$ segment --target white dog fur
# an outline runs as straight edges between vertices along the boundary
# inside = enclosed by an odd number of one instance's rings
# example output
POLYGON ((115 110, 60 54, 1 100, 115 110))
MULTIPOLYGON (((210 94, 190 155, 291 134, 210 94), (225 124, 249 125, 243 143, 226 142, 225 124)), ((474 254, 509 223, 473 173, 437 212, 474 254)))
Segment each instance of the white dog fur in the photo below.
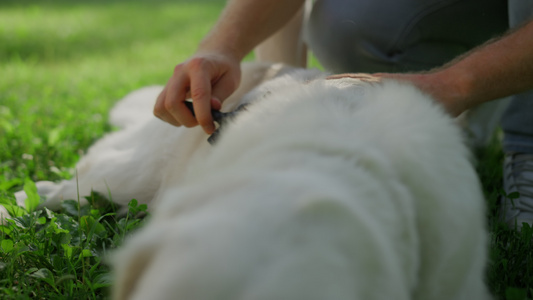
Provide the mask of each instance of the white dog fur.
MULTIPOLYGON (((133 197, 141 203, 147 204, 152 202, 163 181, 171 176, 173 184, 178 184, 177 179, 184 173, 196 156, 203 160, 204 151, 210 151, 211 147, 206 141, 206 137, 201 129, 195 128, 185 130, 171 126, 155 118, 152 113, 155 99, 163 87, 153 86, 140 89, 129 94, 116 104, 110 113, 110 123, 121 130, 107 135, 90 147, 87 153, 77 164, 78 183, 75 178, 58 183, 42 181, 36 183, 38 192, 47 201, 42 205, 50 209, 59 209, 63 200, 80 198, 83 206, 87 201, 82 197, 90 194, 92 190, 106 196, 110 195, 113 202, 125 206, 133 197), (166 168, 170 160, 177 169, 166 168)), ((289 72, 294 69, 278 64, 273 64, 243 64, 243 78, 238 90, 224 102, 223 110, 233 110, 240 102, 243 95, 260 83, 289 72)), ((15 194, 18 204, 24 207, 25 193, 22 191, 15 194)), ((9 215, 1 205, 0 210, 4 216, 9 215)))
MULTIPOLYGON (((315 72, 301 71, 281 76, 260 86, 241 99, 240 94, 226 102, 224 109, 230 109, 240 102, 251 102, 247 109, 225 128, 215 146, 209 146, 201 129, 177 129, 150 116, 150 108, 160 88, 145 89, 128 96, 112 110, 111 121, 125 128, 97 142, 78 165, 81 195, 88 194, 91 188, 106 194, 109 189, 115 202, 125 203, 133 197, 151 205, 152 219, 113 258, 116 274, 114 299, 274 300, 345 300, 409 299, 430 300, 489 299, 483 279, 487 245, 482 192, 459 130, 438 105, 413 87, 391 81, 375 85, 351 79, 325 80, 315 72)), ((76 187, 72 180, 59 184, 39 183, 39 191, 48 197, 47 206, 56 207, 61 199, 75 198, 76 187)), ((249 87, 265 78, 288 72, 285 68, 254 66, 245 71, 245 86, 249 87)))

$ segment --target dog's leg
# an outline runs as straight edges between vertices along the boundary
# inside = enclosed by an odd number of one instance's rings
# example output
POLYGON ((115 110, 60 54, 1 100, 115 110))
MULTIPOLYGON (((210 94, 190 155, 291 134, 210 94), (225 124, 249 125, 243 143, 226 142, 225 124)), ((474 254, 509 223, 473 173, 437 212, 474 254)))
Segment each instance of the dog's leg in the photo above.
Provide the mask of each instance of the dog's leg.
MULTIPOLYGON (((117 204, 124 205, 134 198, 143 203, 151 202, 162 183, 166 185, 177 185, 182 177, 182 172, 171 171, 173 175, 163 180, 166 173, 166 165, 185 170, 191 157, 203 152, 198 150, 201 146, 207 147, 207 136, 197 128, 192 129, 176 128, 156 119, 152 114, 152 107, 162 87, 153 86, 140 89, 129 94, 116 104, 110 113, 110 123, 123 129, 107 135, 90 147, 87 154, 76 166, 77 173, 74 178, 56 183, 45 181, 36 183, 39 195, 45 199, 44 206, 50 209, 59 209, 61 201, 70 199, 77 200, 79 196, 82 203, 86 202, 84 197, 95 191, 107 197, 117 204)), ((262 82, 293 70, 289 67, 264 63, 246 63, 242 64, 243 76, 239 89, 224 102, 224 110, 231 110, 239 104, 243 95, 262 82)), ((24 206, 24 201, 27 197, 24 191, 18 191, 15 196, 19 205, 24 206)))

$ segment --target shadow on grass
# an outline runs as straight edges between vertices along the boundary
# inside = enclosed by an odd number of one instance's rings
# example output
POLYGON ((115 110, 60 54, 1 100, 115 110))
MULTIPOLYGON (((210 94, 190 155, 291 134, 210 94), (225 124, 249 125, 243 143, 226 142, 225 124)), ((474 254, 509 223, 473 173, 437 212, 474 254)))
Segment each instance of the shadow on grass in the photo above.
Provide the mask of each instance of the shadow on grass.
POLYGON ((41 1, 33 0, 21 2, 14 0, 2 0, 0 4, 0 61, 23 60, 21 61, 56 62, 67 61, 90 55, 105 55, 109 53, 171 39, 179 40, 180 36, 187 37, 187 31, 199 29, 190 27, 191 19, 204 20, 214 20, 224 5, 224 1, 218 0, 185 1, 167 0, 100 0, 94 1, 68 0, 41 1))

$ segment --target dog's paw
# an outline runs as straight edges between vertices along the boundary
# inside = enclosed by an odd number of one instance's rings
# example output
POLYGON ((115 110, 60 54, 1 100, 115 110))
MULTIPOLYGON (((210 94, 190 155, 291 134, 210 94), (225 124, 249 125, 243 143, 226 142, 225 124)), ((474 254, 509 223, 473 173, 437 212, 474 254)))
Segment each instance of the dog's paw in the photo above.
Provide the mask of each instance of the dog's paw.
MULTIPOLYGON (((47 198, 54 193, 55 193, 59 186, 60 185, 50 181, 40 181, 35 183, 37 189, 37 193, 43 198, 47 198)), ((27 199, 27 195, 24 190, 20 190, 22 191, 19 191, 14 194, 16 199, 17 204, 20 206, 25 207, 25 200, 27 199)))

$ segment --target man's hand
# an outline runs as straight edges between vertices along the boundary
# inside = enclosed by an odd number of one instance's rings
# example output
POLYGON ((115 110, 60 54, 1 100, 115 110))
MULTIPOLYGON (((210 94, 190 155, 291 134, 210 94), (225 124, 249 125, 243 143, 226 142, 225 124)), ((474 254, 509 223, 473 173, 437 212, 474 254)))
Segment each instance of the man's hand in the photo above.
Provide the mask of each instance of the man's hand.
MULTIPOLYGON (((440 68, 428 72, 411 74, 397 74, 379 73, 370 75, 380 80, 391 79, 410 83, 434 98, 438 102, 453 116, 457 116, 464 111, 483 103, 533 89, 533 21, 529 21, 519 28, 510 31, 499 39, 492 40, 474 49, 440 68)), ((356 78, 362 74, 341 74, 333 77, 347 77, 356 78)))
POLYGON ((173 125, 191 127, 200 124, 207 134, 212 134, 215 128, 211 114, 211 109, 219 110, 222 102, 236 90, 240 82, 241 73, 239 60, 216 53, 208 53, 204 54, 200 53, 192 57, 188 60, 176 66, 172 76, 167 83, 165 87, 158 97, 154 109, 154 115, 164 121, 173 125), (194 117, 184 103, 188 98, 192 98, 194 108, 196 117, 194 117))
POLYGON ((328 80, 333 80, 337 79, 348 78, 360 80, 364 82, 373 83, 378 83, 382 81, 380 76, 377 76, 373 74, 361 73, 344 73, 342 74, 337 74, 331 75, 326 78, 328 80))
POLYGON ((385 80, 394 80, 407 83, 413 85, 436 100, 437 102, 441 104, 448 113, 454 117, 456 117, 464 111, 469 108, 466 101, 462 101, 465 97, 459 89, 462 85, 452 83, 455 78, 447 78, 446 74, 436 73, 399 74, 387 73, 377 73, 373 74, 359 73, 349 73, 332 75, 326 78, 328 80, 332 79, 351 78, 360 80, 364 82, 375 83, 379 83, 385 80))
POLYGON ((272 0, 268 1, 246 0, 230 0, 212 30, 202 41, 195 55, 183 63, 176 66, 172 76, 157 100, 154 110, 154 114, 164 121, 177 126, 183 125, 187 127, 201 125, 205 132, 209 134, 213 133, 215 129, 211 114, 211 109, 220 109, 221 103, 237 89, 241 77, 240 61, 257 45, 280 28, 293 17, 303 4, 304 0, 272 0), (185 107, 184 100, 192 98, 196 117, 185 107))

